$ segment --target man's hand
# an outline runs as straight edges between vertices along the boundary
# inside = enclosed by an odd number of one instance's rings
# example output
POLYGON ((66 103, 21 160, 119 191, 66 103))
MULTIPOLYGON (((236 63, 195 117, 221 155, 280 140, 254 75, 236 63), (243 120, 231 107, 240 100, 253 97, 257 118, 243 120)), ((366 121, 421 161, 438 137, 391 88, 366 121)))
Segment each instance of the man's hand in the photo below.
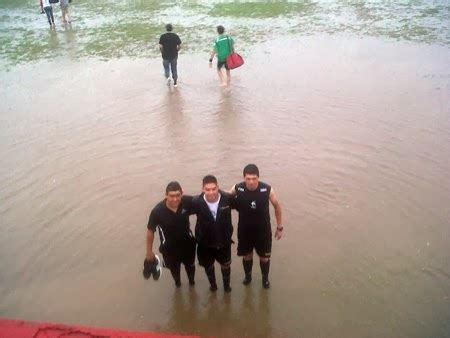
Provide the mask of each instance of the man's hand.
POLYGON ((280 226, 276 228, 275 235, 275 239, 278 240, 282 238, 283 232, 283 227, 280 227, 280 226))

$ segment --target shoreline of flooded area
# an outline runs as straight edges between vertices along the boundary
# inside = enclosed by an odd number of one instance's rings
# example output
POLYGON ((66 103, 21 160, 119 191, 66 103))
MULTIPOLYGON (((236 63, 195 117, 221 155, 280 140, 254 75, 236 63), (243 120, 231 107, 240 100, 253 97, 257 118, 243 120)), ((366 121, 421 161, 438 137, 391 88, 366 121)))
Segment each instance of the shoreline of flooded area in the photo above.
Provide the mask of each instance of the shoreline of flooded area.
POLYGON ((450 45, 449 14, 450 7, 448 1, 418 2, 373 1, 339 2, 319 1, 311 2, 299 1, 253 2, 239 1, 186 1, 175 3, 171 1, 117 1, 113 0, 79 1, 71 5, 72 25, 66 25, 61 22, 59 6, 54 6, 56 31, 49 31, 45 15, 39 14, 39 5, 33 0, 5 0, 0 6, 0 58, 4 60, 6 67, 38 60, 49 59, 62 56, 74 60, 96 57, 107 60, 124 57, 154 57, 160 54, 157 46, 158 38, 164 29, 164 25, 170 21, 183 40, 183 48, 190 53, 208 52, 215 35, 215 27, 220 24, 225 26, 226 32, 237 38, 240 50, 247 51, 255 45, 287 36, 313 36, 317 34, 347 34, 360 37, 377 37, 400 41, 409 41, 446 46, 450 45))
POLYGON ((312 36, 285 36, 273 41, 250 46, 245 52, 246 65, 233 72, 231 89, 220 88, 215 70, 208 68, 208 53, 183 53, 179 57, 180 88, 166 87, 160 58, 122 58, 104 62, 88 58, 78 61, 58 58, 20 65, 1 73, 0 151, 3 160, 0 169, 0 269, 0 316, 32 320, 124 329, 219 336, 270 337, 369 336, 444 337, 450 330, 450 286, 449 223, 450 178, 449 47, 422 43, 390 41, 380 38, 320 34, 312 36), (261 180, 274 186, 284 210, 285 238, 273 242, 270 291, 261 288, 259 268, 255 263, 253 286, 242 286, 242 265, 232 246, 232 294, 210 293, 204 271, 197 266, 196 288, 189 289, 185 278, 180 290, 174 289, 168 270, 157 283, 143 280, 141 273, 149 208, 163 198, 165 184, 178 178, 187 194, 200 193, 202 176, 215 173, 223 190, 240 181, 243 165, 254 161, 261 169, 261 180))

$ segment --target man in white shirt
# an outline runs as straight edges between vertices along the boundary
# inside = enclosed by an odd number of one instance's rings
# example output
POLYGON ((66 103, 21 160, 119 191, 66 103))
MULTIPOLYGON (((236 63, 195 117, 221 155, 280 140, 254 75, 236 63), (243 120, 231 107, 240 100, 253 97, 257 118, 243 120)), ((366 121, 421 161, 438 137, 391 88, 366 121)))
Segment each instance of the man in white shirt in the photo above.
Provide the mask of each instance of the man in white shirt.
POLYGON ((210 283, 210 290, 214 293, 217 289, 214 264, 216 260, 221 265, 221 269, 223 280, 224 292, 231 292, 230 281, 231 247, 233 230, 231 214, 234 199, 227 193, 220 190, 216 178, 212 175, 208 175, 203 178, 202 194, 193 198, 193 211, 197 216, 197 220, 195 230, 195 236, 198 244, 197 253, 199 264, 204 267, 207 276, 210 283))
POLYGON ((47 16, 48 22, 50 26, 50 28, 54 28, 55 26, 53 13, 53 9, 51 4, 49 0, 40 0, 41 13, 43 14, 45 12, 47 16))

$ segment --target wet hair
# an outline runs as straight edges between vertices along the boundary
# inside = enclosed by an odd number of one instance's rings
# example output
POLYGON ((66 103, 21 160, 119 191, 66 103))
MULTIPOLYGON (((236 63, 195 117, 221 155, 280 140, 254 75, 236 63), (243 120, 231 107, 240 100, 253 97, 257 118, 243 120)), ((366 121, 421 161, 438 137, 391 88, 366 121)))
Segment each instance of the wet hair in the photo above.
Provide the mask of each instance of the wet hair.
POLYGON ((223 34, 225 32, 225 28, 221 25, 219 25, 218 27, 217 25, 217 30, 218 34, 223 34))
POLYGON ((245 166, 243 170, 243 176, 247 175, 255 175, 259 177, 259 171, 258 167, 254 164, 249 164, 245 166))
POLYGON ((166 30, 169 32, 171 32, 173 29, 172 23, 171 25, 170 23, 166 25, 166 30))
POLYGON ((180 183, 176 181, 172 181, 170 182, 169 182, 166 188, 166 195, 170 192, 174 192, 178 191, 182 192, 182 189, 180 183))
POLYGON ((213 183, 217 185, 218 184, 217 179, 215 176, 211 175, 206 175, 203 179, 203 186, 207 185, 205 184, 213 183))

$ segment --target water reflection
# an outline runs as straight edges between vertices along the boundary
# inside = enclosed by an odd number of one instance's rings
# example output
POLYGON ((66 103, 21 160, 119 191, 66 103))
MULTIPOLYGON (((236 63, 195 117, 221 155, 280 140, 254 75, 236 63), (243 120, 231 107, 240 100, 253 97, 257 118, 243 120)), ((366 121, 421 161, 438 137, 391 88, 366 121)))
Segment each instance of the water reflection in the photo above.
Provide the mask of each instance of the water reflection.
POLYGON ((198 307, 198 299, 199 297, 195 288, 190 288, 186 294, 182 288, 174 290, 172 299, 172 304, 169 310, 168 332, 178 333, 182 332, 194 334, 196 330, 198 330, 202 322, 198 307))

